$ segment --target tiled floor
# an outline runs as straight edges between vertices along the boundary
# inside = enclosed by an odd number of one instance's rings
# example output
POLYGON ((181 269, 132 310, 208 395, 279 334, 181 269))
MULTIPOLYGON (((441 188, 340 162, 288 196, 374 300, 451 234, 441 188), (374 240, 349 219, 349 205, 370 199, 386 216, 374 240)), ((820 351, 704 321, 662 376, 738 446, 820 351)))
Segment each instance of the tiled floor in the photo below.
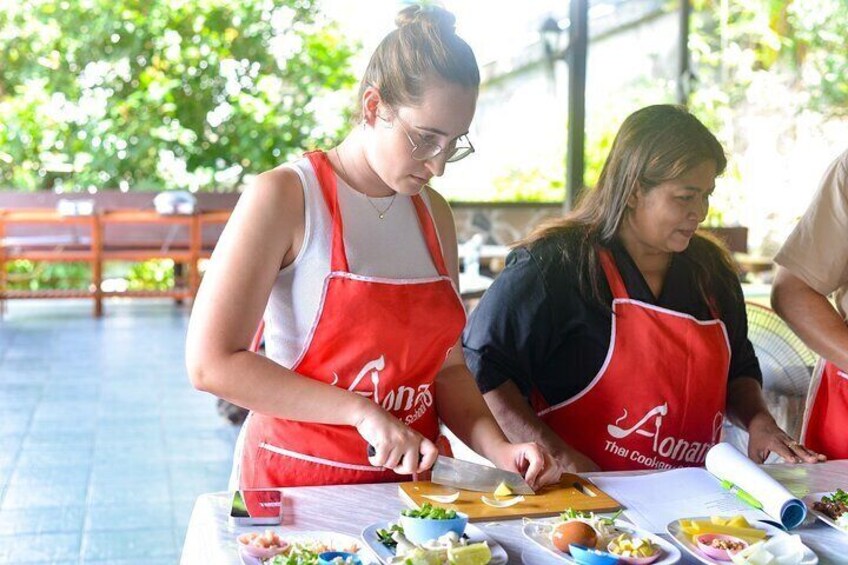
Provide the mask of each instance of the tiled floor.
POLYGON ((188 382, 182 357, 188 317, 187 310, 166 301, 107 301, 105 318, 92 319, 89 301, 12 301, 0 326, 0 563, 95 563, 155 565, 177 563, 193 502, 200 493, 225 490, 237 430, 216 416, 214 397, 195 391, 188 382))

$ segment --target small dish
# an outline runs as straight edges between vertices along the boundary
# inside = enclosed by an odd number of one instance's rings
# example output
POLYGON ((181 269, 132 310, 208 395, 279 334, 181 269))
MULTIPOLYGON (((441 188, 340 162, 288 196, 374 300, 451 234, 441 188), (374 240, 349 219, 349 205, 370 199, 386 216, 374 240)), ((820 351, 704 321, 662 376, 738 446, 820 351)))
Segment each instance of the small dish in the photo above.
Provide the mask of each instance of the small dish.
POLYGON ((269 530, 262 534, 256 532, 248 533, 238 536, 237 540, 242 551, 252 557, 262 560, 270 559, 283 552, 289 547, 289 543, 281 539, 275 532, 269 530), (266 539, 269 545, 258 545, 253 542, 260 539, 266 539))
POLYGON ((614 554, 619 559, 621 563, 629 565, 650 565, 654 563, 661 556, 661 552, 658 552, 653 555, 644 557, 630 557, 622 556, 614 554))
POLYGON ((341 551, 327 551, 318 555, 318 561, 320 565, 335 565, 338 563, 353 565, 362 565, 362 562, 358 555, 349 552, 341 551))
POLYGON ((445 519, 420 518, 401 515, 399 519, 400 524, 403 528, 404 534, 412 543, 420 544, 438 538, 449 532, 455 532, 458 536, 462 536, 468 523, 468 515, 463 513, 457 512, 455 518, 445 519))
MULTIPOLYGON (((695 542, 683 529, 682 522, 697 520, 710 520, 710 516, 701 516, 674 520, 668 524, 667 531, 674 541, 687 552, 694 561, 708 565, 724 565, 728 561, 720 561, 709 557, 702 552, 695 542)), ((785 531, 768 522, 756 521, 751 522, 751 526, 764 531, 766 535, 765 537, 767 541, 773 538, 784 538, 790 536, 785 531)), ((803 545, 801 561, 795 561, 790 565, 817 565, 819 561, 815 553, 808 547, 803 545)), ((760 544, 750 544, 749 549, 753 548, 760 544)))
MULTIPOLYGON (((361 542, 356 538, 349 535, 335 532, 314 530, 284 533, 285 542, 290 546, 306 548, 313 547, 321 547, 320 551, 347 551, 354 550, 361 561, 363 565, 378 565, 379 562, 370 550, 361 547, 361 542)), ((254 556, 246 552, 246 545, 238 543, 238 555, 242 565, 263 565, 263 559, 254 556)))
POLYGON ((815 508, 815 504, 820 501, 823 496, 832 496, 833 492, 825 491, 827 492, 819 492, 810 494, 804 497, 803 500, 807 506, 808 510, 821 521, 830 526, 844 533, 848 534, 848 528, 842 526, 837 520, 815 508))
POLYGON ((608 544, 607 550, 610 554, 614 555, 623 563, 629 565, 649 565, 658 559, 662 554, 662 549, 651 541, 650 538, 643 538, 635 537, 623 534, 630 543, 638 545, 643 540, 655 548, 655 552, 649 555, 640 557, 622 555, 617 551, 618 547, 622 540, 622 536, 617 537, 608 544))
POLYGON ((593 548, 589 548, 575 544, 569 544, 569 552, 575 562, 580 565, 614 565, 621 562, 618 556, 593 548))
MULTIPOLYGON (((467 538, 467 543, 470 544, 484 542, 490 547, 492 557, 488 565, 507 565, 509 560, 508 555, 505 550, 500 544, 490 537, 479 527, 472 524, 468 524, 465 529, 464 533, 467 538)), ((387 547, 380 542, 376 532, 377 530, 386 528, 391 524, 384 521, 380 521, 372 524, 363 529, 361 537, 365 544, 379 559, 384 564, 388 563, 396 557, 394 548, 387 547)))
MULTIPOLYGON (((550 534, 553 526, 561 521, 558 517, 549 519, 535 520, 524 524, 522 531, 523 535, 560 562, 571 563, 578 563, 573 555, 560 551, 553 545, 550 534), (550 522, 550 526, 545 526, 546 522, 550 522)), ((614 521, 613 526, 619 534, 626 533, 635 538, 644 538, 649 540, 662 550, 652 565, 673 565, 681 561, 681 552, 673 543, 649 532, 638 528, 631 523, 619 519, 614 521)), ((617 559, 619 563, 624 563, 621 559, 617 559)))
POLYGON ((699 550, 709 557, 721 561, 731 561, 733 554, 748 548, 748 543, 741 539, 730 535, 708 533, 698 535, 694 538, 699 550))

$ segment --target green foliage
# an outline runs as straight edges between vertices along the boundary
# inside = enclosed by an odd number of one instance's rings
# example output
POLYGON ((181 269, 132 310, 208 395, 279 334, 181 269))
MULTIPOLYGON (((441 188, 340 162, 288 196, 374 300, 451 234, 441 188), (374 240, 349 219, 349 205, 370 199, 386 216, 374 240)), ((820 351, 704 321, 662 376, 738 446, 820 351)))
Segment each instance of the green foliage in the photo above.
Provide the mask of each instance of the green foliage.
POLYGON ((790 41, 800 65, 805 88, 810 97, 810 106, 823 114, 843 117, 848 116, 848 45, 845 32, 848 27, 848 3, 843 0, 796 0, 788 5, 786 12, 786 21, 794 32, 790 41))
MULTIPOLYGON (((546 168, 514 168, 493 180, 493 191, 487 192, 484 196, 487 201, 504 202, 562 202, 565 195, 565 162, 546 168)), ((604 163, 611 147, 618 127, 625 116, 617 121, 605 113, 605 121, 594 128, 587 131, 586 138, 584 184, 588 187, 594 187, 597 183, 604 163)))
POLYGON ((127 274, 128 290, 167 290, 174 287, 175 278, 174 267, 174 261, 170 259, 163 259, 161 260, 150 260, 145 262, 133 264, 130 268, 127 274))
POLYGON ((531 169, 512 169, 506 174, 494 179, 493 184, 493 193, 486 194, 487 200, 506 202, 551 202, 562 201, 564 194, 564 177, 558 177, 551 171, 544 171, 538 168, 531 169))
MULTIPOLYGON (((90 264, 83 262, 61 263, 49 263, 26 260, 13 260, 6 264, 7 281, 9 290, 49 290, 58 289, 87 290, 91 282, 91 273, 90 264)), ((173 288, 175 281, 173 260, 168 259, 135 263, 120 269, 119 277, 127 280, 127 290, 165 290, 173 288)))
POLYGON ((621 119, 614 122, 608 121, 601 127, 596 130, 587 131, 585 155, 584 159, 585 163, 584 183, 586 187, 596 187, 604 164, 612 146, 617 131, 626 116, 622 116, 621 119))
MULTIPOLYGON (((339 131, 318 129, 317 113, 343 107, 334 93, 352 86, 354 78, 347 67, 353 48, 335 24, 328 24, 318 13, 317 0, 169 0, 158 2, 131 0, 0 0, 0 184, 23 190, 37 190, 62 184, 67 191, 94 188, 150 189, 173 188, 207 189, 234 188, 244 176, 273 167, 308 147, 332 143, 339 131)), ((345 124, 342 115, 334 129, 345 124)))
POLYGON ((51 289, 74 290, 84 290, 88 288, 91 279, 90 274, 90 266, 86 263, 51 263, 35 262, 28 260, 15 260, 6 263, 7 285, 10 290, 44 290, 51 289))
POLYGON ((746 100, 752 86, 777 77, 788 87, 796 91, 807 102, 803 106, 828 116, 848 116, 848 55, 844 31, 848 26, 848 2, 839 0, 696 0, 690 45, 700 81, 696 86, 696 102, 721 121, 723 112, 746 100))

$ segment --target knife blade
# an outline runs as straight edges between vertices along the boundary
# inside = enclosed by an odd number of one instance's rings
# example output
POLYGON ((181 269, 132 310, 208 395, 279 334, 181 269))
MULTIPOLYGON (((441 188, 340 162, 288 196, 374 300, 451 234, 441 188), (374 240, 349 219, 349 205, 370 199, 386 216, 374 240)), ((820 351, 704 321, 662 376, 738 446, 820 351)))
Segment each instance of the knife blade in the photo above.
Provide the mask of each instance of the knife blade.
POLYGON ((514 494, 532 495, 536 492, 531 488, 520 474, 443 456, 439 456, 432 469, 431 482, 442 485, 464 490, 493 493, 502 481, 514 494))

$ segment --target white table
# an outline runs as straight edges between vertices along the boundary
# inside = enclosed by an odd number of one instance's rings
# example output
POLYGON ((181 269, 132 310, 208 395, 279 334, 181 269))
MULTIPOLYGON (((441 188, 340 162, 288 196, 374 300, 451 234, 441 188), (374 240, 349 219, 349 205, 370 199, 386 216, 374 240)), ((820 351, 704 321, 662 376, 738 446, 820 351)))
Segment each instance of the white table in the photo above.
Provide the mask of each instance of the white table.
MULTIPOLYGON (((363 528, 378 521, 394 521, 404 506, 398 498, 396 484, 288 488, 284 490, 284 523, 274 529, 283 533, 302 531, 329 531, 348 534, 358 538, 363 528)), ((246 531, 263 531, 262 527, 230 529, 227 523, 230 496, 226 492, 200 495, 195 505, 188 528, 181 561, 182 565, 239 565, 236 536, 246 531)), ((766 465, 764 469, 797 496, 802 497, 809 493, 833 490, 848 486, 848 460, 815 465, 766 465)), ((522 536, 520 519, 495 523, 479 522, 478 526, 507 550, 511 563, 541 565, 561 563, 522 536)), ((809 521, 795 531, 818 555, 822 564, 848 564, 848 535, 817 521, 809 521)), ((681 563, 696 563, 685 559, 681 563)))

